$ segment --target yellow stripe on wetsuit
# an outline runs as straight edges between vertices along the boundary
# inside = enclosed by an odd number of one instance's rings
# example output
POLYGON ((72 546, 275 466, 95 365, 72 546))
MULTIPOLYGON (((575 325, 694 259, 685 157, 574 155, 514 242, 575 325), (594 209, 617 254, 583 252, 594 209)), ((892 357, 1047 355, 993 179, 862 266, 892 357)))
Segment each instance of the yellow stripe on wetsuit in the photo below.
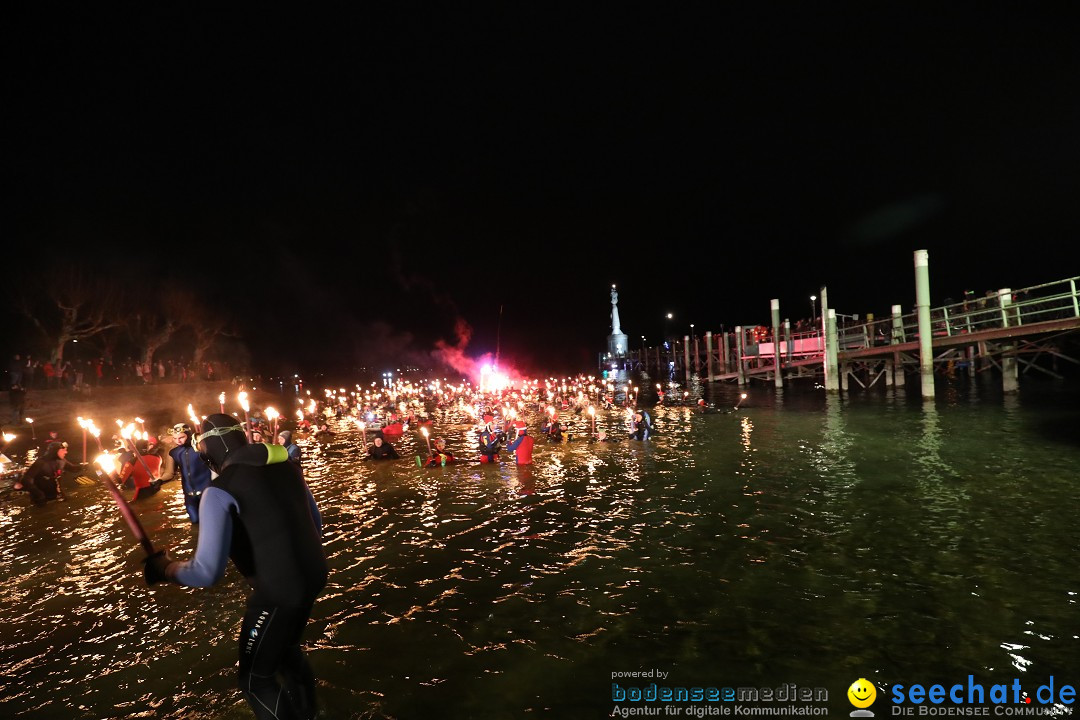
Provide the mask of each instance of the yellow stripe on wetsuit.
POLYGON ((284 446, 266 443, 262 443, 267 449, 267 458, 266 463, 267 465, 285 462, 289 459, 287 450, 284 446))

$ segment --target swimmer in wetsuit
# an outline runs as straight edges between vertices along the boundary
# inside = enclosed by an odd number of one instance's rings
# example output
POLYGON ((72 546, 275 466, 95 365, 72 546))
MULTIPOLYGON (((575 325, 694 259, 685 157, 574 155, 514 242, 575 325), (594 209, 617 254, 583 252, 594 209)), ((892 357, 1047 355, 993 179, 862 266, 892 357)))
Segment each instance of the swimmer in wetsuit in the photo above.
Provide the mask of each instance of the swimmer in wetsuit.
POLYGON ((494 414, 486 411, 483 415, 484 425, 479 433, 479 437, 480 463, 495 463, 499 462, 499 455, 502 445, 502 435, 494 428, 494 414))
POLYGON ((13 485, 14 490, 25 490, 29 492, 34 503, 42 506, 49 500, 64 500, 60 482, 61 476, 71 468, 81 472, 87 465, 77 465, 67 461, 68 443, 55 441, 48 444, 42 454, 13 485))
POLYGON ((177 423, 172 430, 177 445, 169 453, 180 473, 185 505, 191 523, 196 525, 199 521, 198 509, 202 494, 211 483, 211 468, 192 444, 193 430, 185 423, 177 423))
POLYGON ((252 586, 239 636, 238 684, 258 720, 316 717, 315 678, 299 644, 316 598, 326 584, 328 570, 321 538, 321 515, 297 465, 289 461, 285 447, 265 444, 248 445, 242 426, 231 416, 216 413, 205 419, 195 445, 218 474, 202 494, 199 510, 200 526, 195 556, 187 562, 176 562, 163 550, 147 558, 144 571, 148 586, 164 580, 188 587, 206 587, 221 582, 229 558, 252 586))
POLYGON ((456 459, 452 452, 447 449, 446 439, 439 437, 433 441, 434 447, 433 452, 425 464, 425 467, 437 467, 452 463, 456 461, 456 459))
POLYGON ((381 433, 377 433, 374 438, 373 443, 368 449, 368 457, 373 460, 396 459, 400 457, 396 450, 390 443, 386 442, 381 433))
POLYGON ((645 411, 639 410, 633 414, 632 429, 630 434, 630 438, 636 440, 648 440, 652 433, 652 427, 650 415, 645 411))
POLYGON ((527 434, 527 427, 525 422, 519 420, 514 423, 514 427, 517 434, 516 439, 511 442, 507 447, 508 451, 514 452, 517 465, 531 465, 534 442, 533 438, 527 434))

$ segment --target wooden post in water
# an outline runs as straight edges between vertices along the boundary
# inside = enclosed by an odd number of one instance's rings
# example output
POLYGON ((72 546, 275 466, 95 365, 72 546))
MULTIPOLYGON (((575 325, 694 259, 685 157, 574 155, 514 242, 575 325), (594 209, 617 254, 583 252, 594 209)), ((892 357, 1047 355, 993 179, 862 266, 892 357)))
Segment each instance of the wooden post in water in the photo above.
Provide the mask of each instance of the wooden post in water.
MULTIPOLYGON (((892 305, 892 335, 891 344, 896 345, 905 341, 902 316, 902 309, 900 305, 892 305)), ((905 373, 900 352, 894 352, 892 365, 896 387, 905 387, 905 373)))
POLYGON ((690 337, 685 335, 683 339, 684 349, 684 375, 687 386, 689 385, 691 378, 691 371, 692 373, 690 358, 690 337))
MULTIPOLYGON (((838 391, 840 387, 840 374, 838 364, 838 340, 835 308, 828 308, 827 313, 826 324, 827 332, 825 340, 825 364, 826 372, 825 381, 826 391, 838 391)), ((822 289, 823 299, 825 290, 822 289)))
POLYGON ((783 381, 781 369, 781 360, 779 324, 780 323, 779 298, 770 300, 771 312, 774 358, 774 386, 777 388, 783 388, 783 381))
POLYGON ((916 250, 914 256, 916 283, 916 304, 918 324, 920 363, 921 394, 924 399, 930 399, 934 397, 934 381, 932 335, 933 331, 930 315, 930 294, 927 250, 916 250))
POLYGON ((743 387, 746 383, 746 377, 743 364, 744 344, 743 330, 742 326, 735 327, 736 341, 736 357, 738 384, 743 387))
POLYGON ((821 318, 822 324, 820 332, 824 342, 823 355, 824 381, 826 391, 839 391, 839 370, 837 366, 835 310, 830 311, 828 304, 828 298, 827 287, 822 287, 819 292, 821 303, 821 318))
POLYGON ((729 334, 725 331, 722 332, 721 355, 722 374, 726 374, 730 371, 729 364, 729 334))
POLYGON ((706 370, 707 378, 710 383, 713 379, 713 360, 712 355, 713 351, 712 336, 712 331, 706 331, 705 337, 706 345, 706 370))
POLYGON ((791 333, 791 326, 790 319, 784 319, 784 334, 786 353, 786 358, 788 363, 791 363, 793 359, 793 345, 791 333))
MULTIPOLYGON (((1002 388, 1004 393, 1014 393, 1018 391, 1018 366, 1016 356, 1013 352, 1014 347, 1011 343, 1004 346, 1001 360, 1002 376, 1002 388)), ((1009 319, 1012 296, 1010 288, 1003 288, 998 292, 1001 309, 1002 327, 1010 327, 1009 319)))

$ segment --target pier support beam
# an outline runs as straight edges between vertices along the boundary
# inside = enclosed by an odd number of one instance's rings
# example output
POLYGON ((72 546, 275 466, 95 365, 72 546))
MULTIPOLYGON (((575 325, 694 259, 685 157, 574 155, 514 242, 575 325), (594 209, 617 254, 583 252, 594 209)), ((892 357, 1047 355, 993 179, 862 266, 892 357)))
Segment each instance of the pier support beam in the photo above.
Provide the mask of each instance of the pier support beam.
MULTIPOLYGON (((905 341, 905 336, 902 317, 902 305, 894 304, 891 308, 892 321, 891 338, 890 344, 895 345, 899 344, 905 341)), ((900 388, 905 387, 905 372, 901 355, 897 352, 894 352, 893 357, 889 370, 893 377, 895 385, 900 388)))
POLYGON ((742 326, 737 326, 735 330, 736 336, 736 350, 737 354, 736 358, 738 383, 741 386, 745 386, 747 381, 745 372, 743 359, 744 351, 744 335, 742 326))
POLYGON ((927 250, 917 250, 914 254, 916 285, 916 304, 918 323, 920 362, 921 394, 924 399, 933 398, 935 394, 934 385, 932 335, 932 328, 930 314, 930 294, 927 250))
POLYGON ((709 382, 713 381, 714 372, 713 371, 713 337, 711 331, 706 331, 705 335, 706 349, 706 370, 707 378, 709 382))
MULTIPOLYGON (((1004 393, 1016 393, 1018 389, 1018 366, 1016 356, 1013 352, 1015 346, 1010 343, 1004 346, 1001 358, 1002 380, 1002 388, 1004 393)), ((1002 326, 1007 328, 1010 324, 1010 307, 1012 299, 1011 288, 1005 288, 998 291, 1001 308, 1002 320, 1002 326)))
POLYGON ((894 374, 894 362, 888 358, 883 361, 884 365, 883 371, 884 375, 884 384, 887 389, 893 386, 894 382, 893 374, 894 374))
POLYGON ((724 374, 730 372, 729 357, 729 335, 726 331, 722 331, 722 339, 720 360, 722 369, 720 373, 724 374))
POLYGON ((771 312, 774 358, 774 386, 777 388, 783 388, 783 381, 781 369, 781 346, 779 326, 780 322, 779 299, 770 300, 771 312))
POLYGON ((895 345, 906 341, 902 317, 902 309, 901 305, 892 305, 892 331, 891 344, 895 345))
MULTIPOLYGON (((835 309, 829 308, 827 312, 825 325, 826 329, 825 344, 825 387, 827 392, 840 390, 840 376, 838 362, 838 339, 835 309)), ((823 302, 825 291, 823 287, 822 292, 823 302)))
POLYGON ((685 381, 688 387, 689 386, 691 378, 692 371, 690 357, 690 336, 684 336, 683 340, 684 352, 683 356, 684 365, 685 381))

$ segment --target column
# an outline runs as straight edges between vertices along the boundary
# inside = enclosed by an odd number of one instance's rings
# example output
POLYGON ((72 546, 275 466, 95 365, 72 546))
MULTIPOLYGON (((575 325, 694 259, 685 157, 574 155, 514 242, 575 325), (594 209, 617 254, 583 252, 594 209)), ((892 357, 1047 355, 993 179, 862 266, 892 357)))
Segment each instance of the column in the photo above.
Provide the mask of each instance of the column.
POLYGON ((916 282, 916 305, 918 324, 920 363, 921 395, 925 399, 930 399, 934 397, 933 353, 932 338, 932 327, 930 315, 930 294, 927 250, 916 250, 914 255, 916 282))

